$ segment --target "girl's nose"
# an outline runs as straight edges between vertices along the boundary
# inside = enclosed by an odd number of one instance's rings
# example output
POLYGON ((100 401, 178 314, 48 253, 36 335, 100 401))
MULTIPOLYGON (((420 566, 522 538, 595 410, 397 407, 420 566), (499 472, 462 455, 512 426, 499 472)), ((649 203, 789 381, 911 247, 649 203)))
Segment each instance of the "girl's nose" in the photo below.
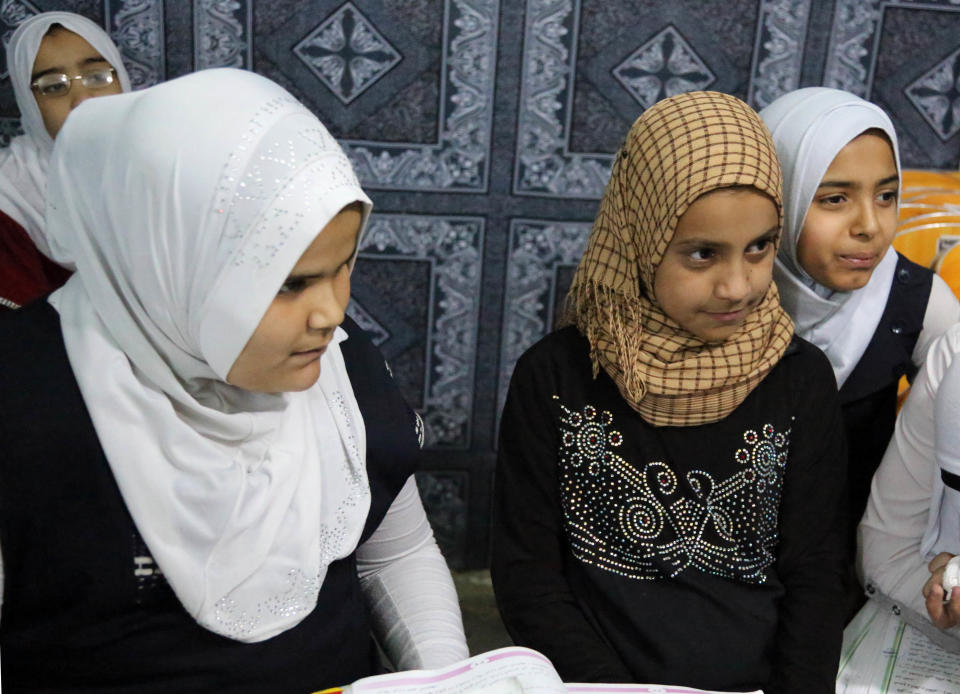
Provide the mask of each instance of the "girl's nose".
POLYGON ((326 330, 334 328, 344 321, 345 314, 344 310, 337 298, 332 283, 322 282, 310 288, 306 300, 310 301, 307 323, 308 329, 312 331, 326 330))
POLYGON ((860 237, 871 238, 880 232, 880 228, 879 217, 872 197, 859 205, 857 209, 858 213, 851 230, 852 234, 860 237))
POLYGON ((723 271, 715 286, 715 295, 719 298, 732 302, 740 302, 748 296, 750 291, 750 268, 745 262, 734 263, 723 271))

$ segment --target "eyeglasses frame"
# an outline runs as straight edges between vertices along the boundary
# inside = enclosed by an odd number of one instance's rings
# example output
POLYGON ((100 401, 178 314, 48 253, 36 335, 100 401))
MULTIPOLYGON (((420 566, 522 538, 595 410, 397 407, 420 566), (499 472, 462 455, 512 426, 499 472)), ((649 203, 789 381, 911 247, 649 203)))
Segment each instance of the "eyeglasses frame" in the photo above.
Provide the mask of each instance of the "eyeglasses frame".
MULTIPOLYGON (((117 70, 111 64, 107 67, 90 70, 85 73, 71 75, 66 72, 54 73, 46 73, 46 75, 42 75, 30 83, 31 90, 43 98, 55 98, 68 95, 72 89, 73 82, 77 80, 82 80, 91 74, 99 72, 109 72, 111 75, 111 80, 106 84, 100 87, 94 87, 93 90, 105 88, 114 82, 117 77, 117 70), (66 78, 67 90, 61 94, 43 94, 40 89, 37 83, 41 78, 49 75, 60 75, 66 78)), ((83 85, 89 89, 89 86, 83 85)))

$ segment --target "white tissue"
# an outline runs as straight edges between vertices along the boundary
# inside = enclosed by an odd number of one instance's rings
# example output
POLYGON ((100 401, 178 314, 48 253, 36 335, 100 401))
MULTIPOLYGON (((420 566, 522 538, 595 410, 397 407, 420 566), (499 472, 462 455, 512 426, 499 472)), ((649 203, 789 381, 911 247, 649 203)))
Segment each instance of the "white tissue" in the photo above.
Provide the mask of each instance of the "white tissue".
POLYGON ((945 567, 942 581, 942 585, 944 590, 946 599, 950 598, 951 592, 954 587, 960 587, 960 555, 952 557, 945 567))

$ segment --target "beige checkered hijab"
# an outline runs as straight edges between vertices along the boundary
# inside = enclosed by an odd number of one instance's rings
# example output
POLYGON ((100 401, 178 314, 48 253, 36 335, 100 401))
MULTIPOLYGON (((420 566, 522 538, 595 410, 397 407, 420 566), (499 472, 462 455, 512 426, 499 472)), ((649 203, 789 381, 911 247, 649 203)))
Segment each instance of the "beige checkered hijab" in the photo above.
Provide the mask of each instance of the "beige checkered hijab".
POLYGON ((617 157, 585 251, 568 294, 566 322, 574 323, 590 342, 595 376, 601 366, 614 380, 626 401, 648 422, 656 426, 691 426, 722 420, 746 398, 784 354, 793 334, 792 322, 780 305, 776 286, 772 283, 763 301, 749 314, 742 327, 723 343, 707 343, 687 331, 663 312, 652 293, 654 276, 675 231, 678 219, 697 198, 718 188, 750 185, 774 199, 782 224, 781 173, 769 132, 752 109, 735 97, 715 92, 692 92, 665 99, 646 111, 633 125, 617 157))

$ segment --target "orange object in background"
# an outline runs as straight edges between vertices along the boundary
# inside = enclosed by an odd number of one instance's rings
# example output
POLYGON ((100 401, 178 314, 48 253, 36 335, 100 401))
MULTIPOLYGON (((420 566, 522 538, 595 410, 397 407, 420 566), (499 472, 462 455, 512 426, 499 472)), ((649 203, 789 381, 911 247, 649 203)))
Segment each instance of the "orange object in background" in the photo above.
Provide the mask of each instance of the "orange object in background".
POLYGON ((954 191, 960 189, 960 172, 935 170, 923 170, 905 169, 902 173, 902 185, 903 193, 900 200, 907 201, 911 195, 918 193, 922 194, 938 190, 947 191, 954 191))
POLYGON ((956 296, 960 297, 960 244, 953 246, 941 255, 934 269, 937 273, 947 284, 956 296))
MULTIPOLYGON (((956 296, 960 299, 960 172, 925 170, 903 170, 897 231, 892 244, 896 250, 914 262, 934 270, 941 276, 956 296)), ((907 396, 910 386, 906 378, 902 377, 898 385, 897 406, 899 410, 907 396)))
POLYGON ((906 376, 901 376, 898 382, 897 403, 896 408, 898 413, 905 401, 908 394, 909 394, 910 384, 906 376))
MULTIPOLYGON (((948 210, 926 212, 922 214, 906 218, 900 217, 892 246, 915 263, 931 268, 942 253, 960 240, 960 205, 959 203, 956 212, 948 210)), ((960 189, 957 191, 957 199, 960 204, 960 189)))
POLYGON ((956 282, 946 281, 960 299, 960 255, 948 263, 943 262, 954 245, 960 243, 960 173, 948 171, 916 170, 903 170, 897 231, 892 246, 899 252, 916 263, 936 270, 941 267, 957 276, 956 282))

